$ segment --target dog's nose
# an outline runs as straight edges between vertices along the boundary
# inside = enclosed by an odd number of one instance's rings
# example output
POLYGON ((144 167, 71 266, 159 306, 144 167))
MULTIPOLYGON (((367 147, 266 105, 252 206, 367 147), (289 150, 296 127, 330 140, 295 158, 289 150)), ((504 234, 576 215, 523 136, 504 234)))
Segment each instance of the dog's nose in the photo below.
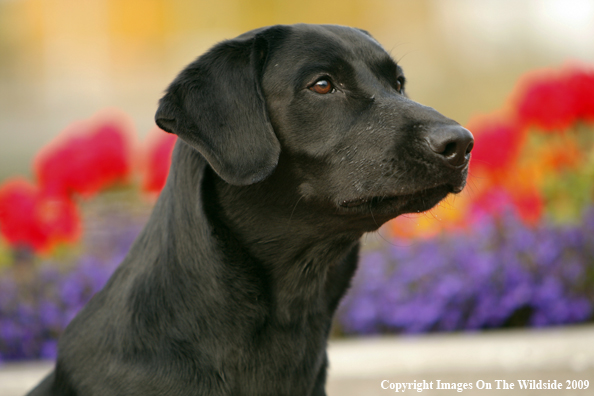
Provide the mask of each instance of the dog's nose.
POLYGON ((451 125, 437 128, 430 133, 426 138, 431 150, 442 157, 450 166, 459 166, 465 163, 470 157, 470 153, 474 144, 474 139, 472 133, 466 129, 458 125, 451 125))

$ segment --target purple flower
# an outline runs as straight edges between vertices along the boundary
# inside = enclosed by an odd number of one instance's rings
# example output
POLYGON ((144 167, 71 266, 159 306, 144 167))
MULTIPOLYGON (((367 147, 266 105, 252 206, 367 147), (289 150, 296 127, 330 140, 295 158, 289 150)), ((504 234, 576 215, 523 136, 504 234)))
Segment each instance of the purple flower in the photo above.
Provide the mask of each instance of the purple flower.
POLYGON ((0 361, 43 358, 55 359, 57 351, 57 340, 68 324, 97 291, 104 286, 127 252, 141 228, 145 218, 132 221, 124 216, 99 216, 97 222, 92 224, 86 235, 88 244, 82 256, 62 262, 48 260, 38 263, 31 263, 30 267, 10 268, 0 272, 0 361), (23 276, 26 270, 31 272, 23 276))
POLYGON ((61 301, 68 306, 78 306, 81 302, 84 297, 85 287, 85 279, 79 272, 75 271, 75 272, 69 274, 64 278, 60 284, 59 293, 60 293, 61 301))
POLYGON ((61 325, 63 318, 63 310, 55 302, 49 301, 41 301, 39 307, 39 316, 41 324, 49 329, 59 329, 61 325))
POLYGON ((45 341, 41 346, 40 354, 40 358, 45 359, 52 360, 56 359, 57 355, 58 348, 58 344, 56 340, 50 339, 52 340, 45 341))
POLYGON ((350 332, 355 332, 363 334, 370 334, 376 332, 377 316, 377 306, 374 300, 368 296, 362 296, 353 302, 347 316, 345 318, 343 325, 350 332))
POLYGON ((497 220, 485 217, 468 233, 451 233, 431 240, 417 241, 405 247, 389 246, 362 253, 362 259, 352 289, 339 308, 337 320, 345 333, 368 333, 370 328, 375 331, 404 332, 470 330, 515 325, 547 326, 591 320, 594 309, 594 270, 594 206, 585 212, 582 223, 572 226, 560 226, 544 222, 535 228, 528 228, 511 213, 497 220))

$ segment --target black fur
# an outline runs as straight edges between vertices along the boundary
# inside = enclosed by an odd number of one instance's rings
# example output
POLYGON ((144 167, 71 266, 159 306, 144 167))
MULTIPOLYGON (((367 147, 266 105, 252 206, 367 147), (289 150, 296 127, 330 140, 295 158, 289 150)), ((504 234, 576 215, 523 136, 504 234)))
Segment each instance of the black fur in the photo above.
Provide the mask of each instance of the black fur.
POLYGON ((326 344, 333 314, 356 268, 359 237, 400 214, 428 210, 451 192, 459 192, 465 184, 472 135, 432 109, 413 102, 404 95, 402 70, 366 31, 336 26, 297 25, 263 28, 219 44, 187 67, 170 85, 155 117, 159 127, 179 135, 168 180, 146 227, 108 283, 73 320, 61 338, 56 369, 29 395, 98 395, 325 395, 326 344), (319 95, 309 88, 321 78, 330 82, 336 90, 319 95))

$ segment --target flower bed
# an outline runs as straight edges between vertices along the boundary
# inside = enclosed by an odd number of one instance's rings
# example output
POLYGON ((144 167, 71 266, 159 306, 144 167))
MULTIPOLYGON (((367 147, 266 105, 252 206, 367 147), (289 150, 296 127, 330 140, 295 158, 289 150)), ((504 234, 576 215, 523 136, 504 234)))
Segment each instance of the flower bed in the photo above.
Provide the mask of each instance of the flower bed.
POLYGON ((122 260, 146 221, 150 208, 149 204, 130 191, 120 191, 103 196, 84 208, 85 236, 75 251, 56 252, 52 257, 41 257, 26 251, 15 251, 10 265, 0 270, 0 362, 4 360, 37 359, 54 359, 56 355, 57 339, 70 321, 95 293, 101 289, 122 260))
POLYGON ((469 233, 453 233, 404 245, 388 245, 363 253, 358 271, 350 291, 341 305, 337 317, 340 328, 345 334, 410 333, 436 331, 472 330, 516 326, 545 326, 582 322, 591 319, 594 305, 594 207, 589 207, 578 225, 562 226, 543 223, 532 229, 512 214, 483 221, 469 233))

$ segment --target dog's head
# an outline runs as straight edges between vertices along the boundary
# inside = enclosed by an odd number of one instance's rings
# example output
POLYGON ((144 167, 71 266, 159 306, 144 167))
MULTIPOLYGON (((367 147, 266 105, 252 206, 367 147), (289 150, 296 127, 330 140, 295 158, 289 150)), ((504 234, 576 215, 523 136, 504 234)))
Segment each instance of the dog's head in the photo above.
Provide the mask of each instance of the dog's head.
POLYGON ((384 222, 400 214, 428 210, 449 194, 461 192, 465 184, 473 139, 469 131, 432 109, 408 99, 405 93, 405 80, 402 70, 367 32, 342 26, 294 25, 258 29, 217 45, 183 70, 170 86, 156 114, 156 122, 164 130, 178 134, 184 141, 197 149, 221 178, 231 185, 244 186, 262 182, 278 171, 279 157, 287 158, 285 171, 296 181, 295 194, 306 203, 323 207, 336 215, 374 216, 374 222, 384 222))

